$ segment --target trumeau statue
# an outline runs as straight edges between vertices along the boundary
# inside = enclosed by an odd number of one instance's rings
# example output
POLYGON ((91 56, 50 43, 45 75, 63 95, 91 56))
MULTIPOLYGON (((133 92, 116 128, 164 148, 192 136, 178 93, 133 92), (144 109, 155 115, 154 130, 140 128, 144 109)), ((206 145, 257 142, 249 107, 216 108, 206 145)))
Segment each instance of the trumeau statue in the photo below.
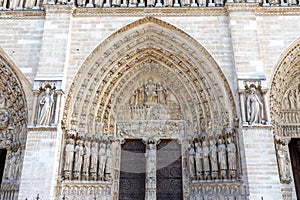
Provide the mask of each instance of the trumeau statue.
POLYGON ((50 85, 46 85, 48 86, 45 86, 45 94, 41 99, 39 103, 39 110, 38 114, 37 125, 45 126, 49 126, 52 117, 52 113, 54 101, 53 94, 54 96, 54 92, 51 90, 51 86, 50 85))
POLYGON ((250 126, 251 125, 255 124, 259 124, 262 122, 263 112, 263 105, 260 100, 256 93, 256 89, 254 87, 250 87, 249 91, 250 91, 249 95, 248 95, 246 103, 247 111, 247 120, 250 126))

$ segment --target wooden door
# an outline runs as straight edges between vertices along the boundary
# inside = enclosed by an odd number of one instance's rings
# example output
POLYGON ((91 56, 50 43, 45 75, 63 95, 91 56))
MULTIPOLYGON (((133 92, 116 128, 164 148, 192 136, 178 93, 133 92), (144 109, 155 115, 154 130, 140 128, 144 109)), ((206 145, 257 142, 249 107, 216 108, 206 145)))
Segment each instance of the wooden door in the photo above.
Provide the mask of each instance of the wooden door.
POLYGON ((295 185, 297 195, 297 199, 300 199, 300 139, 292 139, 289 145, 290 154, 292 167, 293 174, 295 185))
POLYGON ((126 140, 126 142, 122 145, 121 158, 120 179, 119 200, 141 200, 145 199, 145 146, 141 140, 126 140))
POLYGON ((182 184, 182 165, 181 148, 179 144, 174 140, 162 140, 157 147, 157 163, 156 167, 157 173, 157 200, 179 200, 183 199, 182 184))

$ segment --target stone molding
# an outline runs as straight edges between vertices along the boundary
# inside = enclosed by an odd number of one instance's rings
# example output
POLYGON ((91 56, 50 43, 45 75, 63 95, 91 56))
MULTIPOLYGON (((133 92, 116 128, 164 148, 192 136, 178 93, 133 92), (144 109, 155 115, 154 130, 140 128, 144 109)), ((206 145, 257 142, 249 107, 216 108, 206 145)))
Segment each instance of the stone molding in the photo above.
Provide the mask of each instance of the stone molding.
POLYGON ((290 6, 284 7, 262 7, 257 3, 226 3, 224 7, 203 7, 195 8, 191 7, 169 8, 102 8, 78 8, 72 5, 43 5, 43 10, 18 10, 14 11, 8 10, 0 10, 0 19, 45 19, 45 13, 72 13, 73 17, 90 17, 113 16, 140 16, 144 17, 151 16, 175 16, 225 16, 231 13, 238 12, 249 12, 253 13, 257 16, 296 16, 300 15, 300 7, 294 7, 290 6))
POLYGON ((19 20, 26 19, 45 19, 45 12, 41 10, 31 11, 25 11, 21 10, 23 11, 0 11, 0 19, 21 19, 19 20))

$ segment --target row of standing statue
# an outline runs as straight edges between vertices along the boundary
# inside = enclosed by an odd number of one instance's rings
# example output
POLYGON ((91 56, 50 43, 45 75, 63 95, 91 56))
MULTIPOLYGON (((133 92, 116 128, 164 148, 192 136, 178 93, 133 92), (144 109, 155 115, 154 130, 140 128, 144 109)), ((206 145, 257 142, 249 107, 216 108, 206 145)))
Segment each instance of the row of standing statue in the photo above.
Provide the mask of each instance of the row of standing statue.
POLYGON ((111 179, 113 161, 111 145, 110 141, 105 141, 87 140, 68 138, 66 140, 66 144, 64 154, 63 178, 69 180, 95 180, 105 181, 111 179))
POLYGON ((21 150, 20 146, 17 150, 13 151, 8 151, 6 159, 6 163, 4 171, 3 178, 4 182, 10 182, 18 180, 21 172, 21 164, 20 166, 21 160, 21 150))
POLYGON ((226 179, 235 179, 237 170, 237 149, 232 136, 223 138, 224 137, 217 138, 205 139, 201 141, 197 141, 190 145, 189 152, 189 158, 188 156, 189 164, 189 168, 190 178, 193 180, 203 180, 226 179))

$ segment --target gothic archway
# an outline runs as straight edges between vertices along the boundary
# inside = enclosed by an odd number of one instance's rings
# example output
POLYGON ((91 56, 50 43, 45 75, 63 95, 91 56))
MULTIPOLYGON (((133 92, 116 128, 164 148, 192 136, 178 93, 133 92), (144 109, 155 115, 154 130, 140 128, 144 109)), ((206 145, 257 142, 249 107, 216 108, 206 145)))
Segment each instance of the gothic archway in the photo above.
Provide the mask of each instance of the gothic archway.
POLYGON ((20 181, 25 150, 25 146, 27 137, 27 125, 28 121, 27 104, 25 92, 29 92, 31 91, 29 82, 27 80, 17 68, 16 66, 9 58, 1 48, 0 50, 0 147, 2 163, 1 164, 2 169, 1 195, 1 199, 17 199, 18 197, 19 185, 20 181))
MULTIPOLYGON (((122 143, 121 139, 142 139, 152 144, 157 142, 155 137, 178 140, 182 145, 182 160, 186 159, 186 153, 189 143, 200 143, 205 140, 225 139, 233 137, 237 143, 237 135, 230 131, 225 134, 222 130, 234 129, 234 120, 236 116, 236 108, 230 87, 222 71, 209 53, 198 42, 182 31, 167 23, 152 17, 146 17, 130 24, 116 32, 99 45, 85 61, 77 74, 70 88, 66 101, 63 119, 63 126, 66 130, 66 143, 63 157, 67 156, 67 146, 72 149, 80 146, 80 141, 84 140, 89 142, 88 146, 93 145, 95 141, 113 146, 117 143, 122 143), (133 134, 129 133, 126 123, 139 127, 148 126, 151 120, 150 129, 138 135, 136 128, 131 128, 133 134), (140 90, 144 96, 141 100, 136 97, 140 90), (151 96, 146 91, 155 91, 156 97, 151 96), (155 85, 155 90, 148 89, 155 85), (165 128, 170 132, 165 134, 165 128), (134 120, 139 122, 134 124, 134 120), (160 120, 164 122, 156 122, 160 120)), ((62 177, 69 180, 80 179, 72 169, 77 163, 71 162, 62 166, 62 177)), ((112 156, 117 157, 112 169, 118 169, 120 150, 116 145, 112 156)), ((95 177, 90 173, 88 179, 105 181, 107 177, 95 177)), ((118 172, 112 172, 116 174, 112 180, 118 179, 118 172)), ((187 173, 186 166, 183 173, 187 173)), ((151 148, 147 147, 146 153, 151 148)))
MULTIPOLYGON (((292 180, 292 173, 290 169, 292 167, 294 178, 295 187, 297 190, 297 196, 300 197, 300 193, 299 189, 300 185, 299 166, 298 167, 300 151, 298 139, 300 138, 300 64, 300 38, 293 42, 290 46, 283 54, 275 69, 271 80, 270 95, 271 116, 274 128, 275 140, 277 153, 278 167, 280 178, 282 184, 289 184, 292 180)), ((283 191, 283 195, 291 195, 290 192, 283 191)), ((291 183, 288 187, 292 187, 291 183)))

